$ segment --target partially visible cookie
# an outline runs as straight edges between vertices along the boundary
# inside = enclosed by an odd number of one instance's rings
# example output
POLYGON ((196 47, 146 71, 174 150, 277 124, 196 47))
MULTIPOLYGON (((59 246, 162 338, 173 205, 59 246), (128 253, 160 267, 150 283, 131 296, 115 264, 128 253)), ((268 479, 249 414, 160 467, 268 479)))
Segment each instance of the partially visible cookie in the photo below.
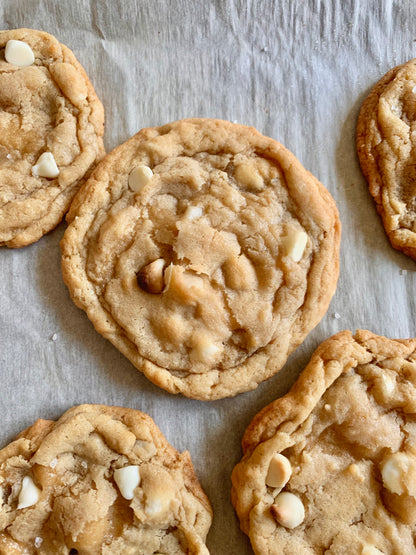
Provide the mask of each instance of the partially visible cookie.
POLYGON ((67 218, 69 225, 61 243, 63 276, 74 302, 87 312, 96 329, 116 346, 153 382, 169 391, 200 399, 218 399, 252 389, 279 371, 288 357, 324 315, 335 289, 338 276, 340 225, 336 206, 328 191, 281 144, 251 128, 224 121, 194 118, 143 130, 104 158, 75 199, 67 218))
POLYGON ((36 241, 61 221, 82 181, 94 165, 104 154, 103 140, 104 116, 103 108, 84 70, 69 49, 48 33, 29 29, 0 30, 0 245, 11 247, 21 247, 36 241))
POLYGON ((416 528, 416 340, 390 340, 365 331, 358 331, 354 337, 347 330, 325 341, 316 351, 291 391, 262 410, 248 427, 242 441, 244 456, 232 473, 232 497, 243 531, 249 536, 256 555, 316 555, 320 554, 347 555, 416 554, 414 539, 416 528))
POLYGON ((131 409, 93 405, 82 405, 68 410, 57 422, 39 420, 0 452, 0 553, 6 555, 17 554, 108 555, 177 555, 181 554, 208 555, 205 540, 212 518, 211 507, 196 477, 188 451, 181 454, 171 447, 151 418, 144 413, 131 409))
POLYGON ((389 71, 376 85, 364 102, 358 119, 356 140, 359 159, 362 171, 368 183, 370 192, 375 201, 387 234, 393 247, 416 259, 416 58, 389 71))

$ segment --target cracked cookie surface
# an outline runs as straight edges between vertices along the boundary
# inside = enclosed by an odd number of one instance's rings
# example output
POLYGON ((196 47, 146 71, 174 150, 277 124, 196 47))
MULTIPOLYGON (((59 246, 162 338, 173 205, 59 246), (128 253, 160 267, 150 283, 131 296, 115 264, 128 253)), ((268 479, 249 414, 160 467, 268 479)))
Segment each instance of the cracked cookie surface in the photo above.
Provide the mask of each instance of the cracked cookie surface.
POLYGON ((416 147, 416 59, 392 69, 379 81, 366 99, 361 109, 357 125, 357 150, 362 171, 368 183, 370 192, 374 199, 385 229, 393 247, 416 259, 416 147))
POLYGON ((82 181, 93 166, 104 154, 103 140, 104 114, 103 108, 85 72, 71 51, 47 33, 29 29, 0 31, 0 173, 1 177, 0 194, 0 244, 10 247, 21 247, 32 243, 54 228, 62 219, 82 181), (34 63, 26 62, 24 57, 19 58, 19 48, 32 53, 34 63), (18 49, 17 53, 7 53, 7 48, 10 44, 18 49), (49 162, 45 162, 44 153, 49 157, 49 162), (51 160, 55 171, 50 171, 51 160), (42 170, 38 163, 43 160, 42 170))
POLYGON ((244 456, 232 473, 232 498, 243 530, 250 538, 256 555, 305 555, 309 554, 360 555, 395 555, 416 553, 414 538, 416 519, 416 340, 390 340, 360 329, 354 337, 347 331, 341 332, 321 344, 289 393, 266 407, 255 417, 247 429, 242 441, 244 456))
POLYGON ((188 452, 180 453, 170 446, 158 428, 149 416, 136 410, 96 405, 81 405, 68 410, 57 422, 40 420, 19 435, 17 439, 0 451, 0 554, 89 555, 177 555, 181 554, 208 555, 205 539, 211 523, 212 513, 209 502, 199 484, 188 452))
POLYGON ((337 209, 331 195, 282 145, 251 128, 219 120, 189 119, 156 128, 145 129, 106 156, 77 196, 67 217, 69 224, 61 243, 63 276, 75 303, 87 312, 96 329, 124 353, 150 380, 169 391, 201 399, 217 399, 251 389, 280 370, 287 358, 324 315, 336 287, 340 226, 337 209))

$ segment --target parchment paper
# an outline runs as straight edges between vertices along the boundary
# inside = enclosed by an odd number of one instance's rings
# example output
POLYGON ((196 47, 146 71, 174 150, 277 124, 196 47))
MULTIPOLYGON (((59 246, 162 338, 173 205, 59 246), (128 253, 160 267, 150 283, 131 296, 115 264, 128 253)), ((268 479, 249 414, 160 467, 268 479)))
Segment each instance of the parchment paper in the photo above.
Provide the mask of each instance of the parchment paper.
POLYGON ((65 223, 33 245, 19 250, 1 249, 0 319, 0 448, 39 417, 56 419, 70 406, 81 403, 103 403, 140 409, 150 414, 171 443, 179 450, 189 449, 199 478, 214 507, 214 522, 207 542, 212 555, 252 554, 249 542, 240 529, 230 501, 230 473, 241 456, 240 439, 247 425, 258 410, 288 390, 320 341, 342 329, 366 328, 379 334, 400 338, 415 336, 416 265, 411 259, 390 248, 359 168, 353 141, 358 110, 370 88, 390 68, 416 56, 416 3, 412 0, 394 2, 386 0, 291 1, 231 0, 162 0, 46 1, 4 0, 0 2, 1 28, 31 27, 48 31, 71 48, 87 71, 106 110, 106 147, 109 151, 141 128, 192 116, 217 117, 251 125, 286 145, 328 188, 339 206, 343 227, 340 283, 327 315, 276 376, 252 392, 216 402, 201 402, 170 395, 150 383, 108 342, 98 335, 84 313, 73 305, 61 277, 59 244, 65 223))

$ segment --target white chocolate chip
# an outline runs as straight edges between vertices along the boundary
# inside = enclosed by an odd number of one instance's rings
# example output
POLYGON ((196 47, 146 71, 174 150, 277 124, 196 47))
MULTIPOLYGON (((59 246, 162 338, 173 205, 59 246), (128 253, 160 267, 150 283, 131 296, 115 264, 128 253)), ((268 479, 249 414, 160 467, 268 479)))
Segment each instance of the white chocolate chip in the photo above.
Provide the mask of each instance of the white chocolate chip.
POLYGON ((44 152, 39 158, 36 164, 32 168, 32 173, 35 177, 56 178, 60 173, 52 153, 50 152, 44 152))
POLYGON ((264 189, 264 181, 262 177, 255 166, 249 163, 241 163, 236 167, 234 172, 234 176, 238 183, 250 190, 254 190, 256 191, 264 189))
POLYGON ((38 502, 40 495, 40 491, 29 476, 25 476, 23 479, 21 488, 18 499, 18 504, 17 509, 21 509, 32 506, 38 502))
POLYGON ((302 258, 304 253, 308 238, 307 233, 302 230, 292 230, 284 237, 283 242, 285 250, 286 255, 290 256, 295 262, 299 262, 302 258))
POLYGON ((203 295, 205 287, 205 283, 203 278, 192 273, 188 272, 179 266, 173 266, 169 271, 168 276, 165 271, 165 278, 167 284, 165 291, 169 288, 175 296, 179 298, 181 301, 196 302, 200 300, 203 295))
POLYGON ((375 547, 371 545, 368 544, 362 547, 361 555, 384 555, 384 553, 375 547))
POLYGON ((273 488, 282 488, 287 483, 290 478, 292 471, 291 465, 288 459, 284 456, 276 452, 271 459, 269 465, 268 472, 266 478, 266 485, 273 488))
POLYGON ((305 517, 304 507, 302 501, 295 495, 289 492, 281 492, 275 499, 274 503, 271 507, 271 512, 276 521, 283 526, 287 528, 292 529, 296 527, 302 523, 305 517))
POLYGON ((391 492, 399 495, 413 491, 412 485, 407 482, 409 481, 413 482, 412 477, 415 472, 415 461, 406 454, 401 452, 398 452, 386 458, 382 463, 381 472, 384 486, 391 492))
POLYGON ((199 336, 194 343, 194 347, 190 354, 190 359, 195 362, 209 363, 215 359, 222 349, 212 341, 210 339, 199 336))
POLYGON ((157 516, 165 511, 166 507, 166 500, 160 498, 154 497, 146 500, 145 511, 147 516, 148 516, 152 518, 157 516))
POLYGON ((331 411, 331 405, 329 404, 325 404, 324 406, 324 410, 328 412, 331 411))
POLYGON ((357 464, 353 463, 349 465, 347 469, 350 474, 356 479, 360 482, 364 482, 365 478, 365 477, 362 472, 360 467, 357 464))
POLYGON ((26 43, 22 41, 12 39, 7 42, 5 49, 5 58, 7 62, 20 67, 25 67, 33 64, 35 59, 34 54, 30 46, 26 43))
POLYGON ((128 184, 131 190, 135 192, 139 192, 151 179, 153 176, 153 172, 150 167, 143 165, 139 165, 132 170, 129 175, 128 180, 128 184))
POLYGON ((133 499, 134 493, 134 489, 138 486, 140 482, 140 478, 139 467, 135 465, 131 465, 115 470, 114 473, 114 479, 119 489, 121 494, 124 498, 128 500, 133 499))
POLYGON ((186 210, 184 214, 184 217, 189 220, 194 220, 200 218, 202 215, 202 208, 198 206, 195 206, 189 205, 186 210))
POLYGON ((395 384, 393 380, 390 376, 383 374, 380 376, 381 380, 380 381, 381 389, 383 393, 386 397, 390 397, 393 393, 395 389, 395 384))

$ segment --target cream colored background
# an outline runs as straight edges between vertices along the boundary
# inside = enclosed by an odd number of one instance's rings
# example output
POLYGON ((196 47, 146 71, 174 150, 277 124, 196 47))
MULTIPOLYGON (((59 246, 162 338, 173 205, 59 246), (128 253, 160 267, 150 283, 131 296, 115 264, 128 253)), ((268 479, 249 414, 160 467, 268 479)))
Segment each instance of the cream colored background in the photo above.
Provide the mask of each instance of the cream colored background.
POLYGON ((50 32, 71 48, 87 71, 106 110, 106 146, 109 151, 141 128, 191 116, 219 117, 251 125, 286 145, 325 184, 338 204, 343 225, 340 284, 326 317, 278 375, 254 391, 231 399, 206 403, 173 396, 150 384, 113 346, 96 333, 84 313, 74 306, 61 279, 59 243, 65 228, 64 224, 32 246, 19 250, 0 249, 1 284, 0 289, 0 443, 1 447, 39 417, 55 419, 70 406, 84 402, 120 405, 143 410, 153 417, 171 443, 180 450, 189 449, 202 484, 214 507, 214 521, 207 543, 213 555, 247 555, 252 552, 247 538, 241 533, 230 501, 230 472, 241 456, 240 439, 247 424, 261 407, 287 391, 319 342, 341 329, 365 328, 392 337, 416 336, 415 316, 416 266, 413 261, 390 248, 359 169, 353 138, 359 107, 372 85, 391 67, 416 56, 416 3, 412 1, 356 0, 321 1, 155 0, 54 1, 4 0, 0 2, 0 28, 32 27, 50 32))

